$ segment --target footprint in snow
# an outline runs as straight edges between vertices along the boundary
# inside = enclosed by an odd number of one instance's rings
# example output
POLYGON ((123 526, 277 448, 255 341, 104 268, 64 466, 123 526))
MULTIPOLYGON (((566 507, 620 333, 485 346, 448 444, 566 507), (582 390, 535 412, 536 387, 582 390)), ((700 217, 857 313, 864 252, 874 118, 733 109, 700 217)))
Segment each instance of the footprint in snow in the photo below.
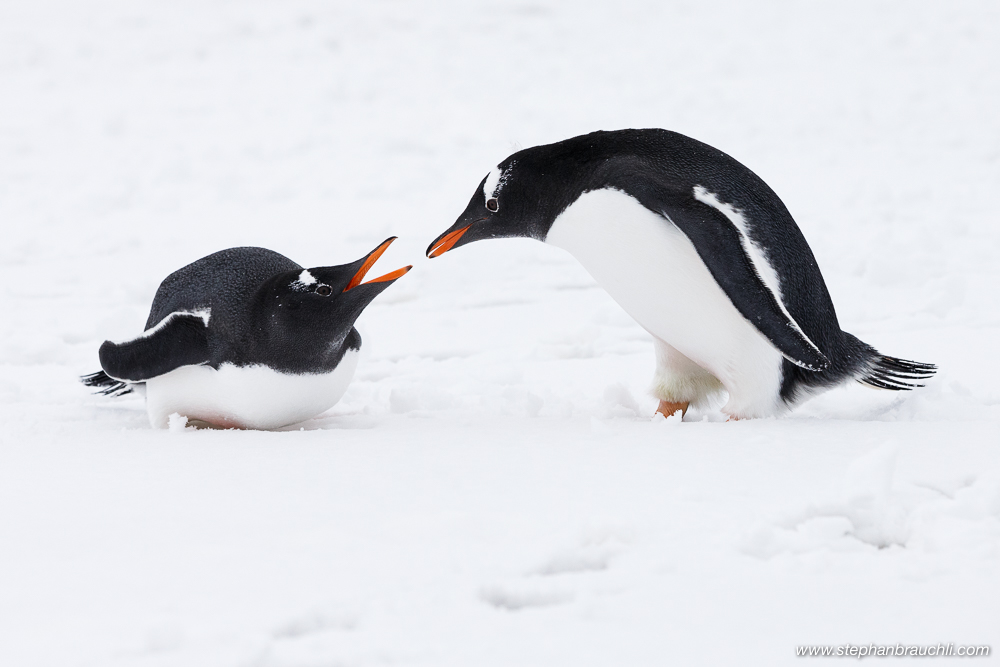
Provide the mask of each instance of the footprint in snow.
POLYGON ((604 527, 594 530, 589 530, 574 546, 558 550, 535 567, 529 568, 522 577, 506 582, 485 587, 480 592, 480 598, 489 605, 505 611, 518 611, 532 608, 553 606, 573 602, 580 591, 573 590, 593 580, 580 578, 595 575, 602 575, 610 569, 613 561, 622 551, 629 540, 620 529, 604 527))
POLYGON ((575 597, 573 593, 567 590, 533 583, 518 582, 513 584, 498 585, 487 587, 481 590, 480 596, 483 601, 496 608, 506 611, 519 611, 527 609, 557 605, 571 602, 575 597))

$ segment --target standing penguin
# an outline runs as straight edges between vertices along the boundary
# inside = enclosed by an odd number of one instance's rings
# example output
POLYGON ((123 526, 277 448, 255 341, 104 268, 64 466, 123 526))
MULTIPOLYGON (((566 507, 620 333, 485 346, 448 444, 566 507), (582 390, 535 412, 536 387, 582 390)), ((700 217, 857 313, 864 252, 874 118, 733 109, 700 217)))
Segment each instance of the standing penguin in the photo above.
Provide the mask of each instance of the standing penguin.
POLYGON ((350 264, 306 269, 272 250, 253 247, 232 248, 209 255, 172 273, 158 287, 144 332, 128 342, 104 342, 99 352, 102 371, 81 378, 86 385, 100 388, 103 394, 120 395, 144 386, 149 419, 154 427, 166 427, 173 412, 218 428, 272 429, 309 419, 334 405, 343 396, 356 368, 362 339, 353 325, 366 306, 389 285, 412 268, 408 266, 363 283, 371 267, 396 237, 389 238, 366 256, 350 264))
POLYGON ((736 419, 778 415, 814 394, 852 380, 881 389, 910 390, 935 373, 936 366, 887 357, 840 328, 831 299, 809 245, 778 196, 753 172, 723 152, 685 136, 658 128, 594 133, 520 151, 507 158, 485 177, 459 220, 428 247, 427 257, 436 257, 453 248, 484 238, 531 237, 568 250, 630 315, 653 336, 657 360, 653 390, 660 403, 658 411, 670 415, 725 389, 729 395, 722 412, 736 419))

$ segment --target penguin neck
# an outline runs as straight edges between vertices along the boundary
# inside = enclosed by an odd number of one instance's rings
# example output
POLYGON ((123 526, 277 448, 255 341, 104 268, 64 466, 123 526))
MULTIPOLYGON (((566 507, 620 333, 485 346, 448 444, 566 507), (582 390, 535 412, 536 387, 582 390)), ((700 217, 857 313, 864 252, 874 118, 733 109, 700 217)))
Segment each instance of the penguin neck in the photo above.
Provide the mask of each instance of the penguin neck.
POLYGON ((238 366, 264 365, 280 372, 297 374, 330 372, 336 368, 347 351, 361 349, 361 336, 353 326, 353 313, 315 312, 289 302, 277 305, 280 301, 263 289, 257 295, 255 304, 242 329, 241 340, 231 347, 228 360, 238 366))
POLYGON ((546 175, 548 192, 543 199, 547 202, 540 222, 533 226, 533 233, 528 235, 543 241, 552 243, 549 238, 553 228, 569 209, 575 206, 581 198, 590 193, 607 190, 623 191, 620 184, 634 179, 637 175, 637 160, 628 157, 606 156, 602 154, 598 157, 591 157, 578 161, 566 161, 548 169, 546 175))
POLYGON ((258 358, 266 365, 280 372, 299 374, 332 372, 336 368, 348 351, 361 349, 361 336, 352 325, 346 334, 339 334, 333 337, 323 337, 313 331, 299 335, 290 336, 286 334, 266 342, 258 348, 258 358))

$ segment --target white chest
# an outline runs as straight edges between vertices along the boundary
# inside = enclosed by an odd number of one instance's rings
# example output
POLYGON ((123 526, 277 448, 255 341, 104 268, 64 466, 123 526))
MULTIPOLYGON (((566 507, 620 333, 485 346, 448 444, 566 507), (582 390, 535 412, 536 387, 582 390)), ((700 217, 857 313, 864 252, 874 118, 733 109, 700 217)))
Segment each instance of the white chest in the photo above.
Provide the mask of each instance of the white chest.
POLYGON ((720 380, 730 393, 731 400, 741 394, 768 394, 768 401, 773 401, 781 380, 781 354, 742 317, 716 282, 687 237, 665 218, 648 210, 632 197, 618 190, 606 189, 586 193, 558 217, 549 231, 546 242, 566 250, 576 257, 601 286, 647 331, 676 349, 720 380))
POLYGON ((221 427, 271 429, 296 423, 318 415, 336 404, 346 391, 357 366, 359 351, 349 349, 333 372, 322 374, 294 375, 281 373, 265 366, 239 367, 225 363, 217 370, 207 366, 184 366, 146 382, 147 411, 153 427, 165 428, 170 415, 174 413, 221 427))

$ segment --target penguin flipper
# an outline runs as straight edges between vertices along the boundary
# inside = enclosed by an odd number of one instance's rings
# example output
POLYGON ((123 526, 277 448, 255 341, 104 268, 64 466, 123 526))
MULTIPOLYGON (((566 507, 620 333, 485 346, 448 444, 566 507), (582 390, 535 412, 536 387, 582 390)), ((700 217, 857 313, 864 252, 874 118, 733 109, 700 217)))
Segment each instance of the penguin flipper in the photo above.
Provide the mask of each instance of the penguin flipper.
POLYGON ((131 382, 141 382, 171 371, 181 366, 203 364, 210 360, 207 331, 207 315, 201 312, 176 311, 170 314, 157 324, 133 340, 120 343, 105 340, 99 351, 100 364, 107 376, 116 380, 131 382))
POLYGON ((829 367, 829 360, 801 329, 762 278, 747 249, 750 239, 719 209, 693 196, 681 202, 660 203, 658 212, 677 227, 693 244, 699 256, 736 309, 789 361, 808 370, 819 371, 829 367))

